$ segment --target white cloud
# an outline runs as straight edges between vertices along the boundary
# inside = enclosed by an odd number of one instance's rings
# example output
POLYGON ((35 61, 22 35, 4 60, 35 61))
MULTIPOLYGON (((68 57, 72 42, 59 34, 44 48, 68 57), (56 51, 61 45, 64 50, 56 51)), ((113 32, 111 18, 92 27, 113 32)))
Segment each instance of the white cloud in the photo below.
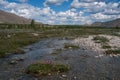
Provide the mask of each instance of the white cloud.
POLYGON ((104 21, 113 19, 118 18, 119 18, 120 14, 120 12, 119 3, 112 2, 106 3, 105 1, 101 0, 73 0, 72 4, 71 2, 71 7, 75 9, 82 9, 83 12, 89 14, 87 15, 91 20, 92 21, 94 22, 95 21, 104 21))
POLYGON ((71 7, 74 8, 86 8, 84 9, 90 8, 88 9, 95 8, 95 9, 98 8, 103 8, 107 5, 106 4, 105 2, 89 2, 91 3, 85 2, 79 2, 79 0, 75 0, 71 3, 71 7))
MULTIPOLYGON (((26 3, 21 3, 9 2, 5 0, 0 0, 0 9, 13 13, 18 14, 16 15, 22 16, 27 18, 31 18, 44 23, 51 24, 83 24, 87 23, 85 24, 91 23, 97 21, 105 21, 114 19, 119 18, 120 18, 120 12, 119 3, 114 3, 116 2, 112 3, 113 2, 107 3, 103 2, 100 0, 99 1, 99 2, 96 0, 81 0, 81 3, 79 0, 75 0, 71 3, 72 4, 70 5, 75 7, 70 9, 69 10, 57 12, 52 9, 50 9, 52 8, 47 6, 42 8, 36 7, 26 3), (78 8, 82 8, 82 10, 78 10, 78 8)), ((58 5, 58 3, 60 4, 65 1, 68 1, 66 0, 45 0, 47 1, 51 1, 51 5, 52 4, 58 5)), ((48 5, 47 2, 46 4, 48 5)))
POLYGON ((1 8, 3 6, 5 6, 9 4, 8 2, 4 0, 0 0, 0 4, 1 8))
POLYGON ((118 18, 120 18, 120 15, 108 15, 104 14, 101 12, 102 13, 91 14, 90 16, 91 20, 96 21, 102 21, 102 22, 115 19, 118 18))
POLYGON ((60 5, 64 2, 69 0, 47 0, 44 2, 44 6, 53 5, 60 5))

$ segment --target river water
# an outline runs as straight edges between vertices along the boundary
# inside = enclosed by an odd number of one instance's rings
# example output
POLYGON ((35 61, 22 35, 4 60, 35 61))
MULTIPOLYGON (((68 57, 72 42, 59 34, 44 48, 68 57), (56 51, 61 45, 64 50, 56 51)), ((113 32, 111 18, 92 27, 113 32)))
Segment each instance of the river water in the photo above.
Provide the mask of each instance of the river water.
POLYGON ((111 57, 102 53, 98 53, 94 51, 90 50, 86 50, 81 47, 78 49, 64 49, 64 44, 67 43, 71 43, 72 41, 71 39, 59 38, 51 38, 49 39, 44 39, 36 43, 29 46, 24 47, 23 49, 24 49, 26 53, 24 54, 14 54, 10 55, 5 58, 0 59, 0 80, 120 80, 120 57, 111 57), (25 73, 25 71, 28 65, 29 65, 36 62, 40 62, 42 61, 46 62, 44 61, 56 62, 68 65, 70 66, 70 71, 62 74, 58 74, 50 76, 41 76, 38 78, 36 78, 31 75, 25 73), (15 61, 17 62, 13 64, 9 63, 13 60, 17 60, 18 59, 20 58, 25 59, 20 61, 21 60, 15 61), (57 54, 52 54, 56 49, 60 49, 59 53, 57 54), (100 54, 104 55, 101 57, 94 57, 100 55, 102 55, 100 54), (65 77, 62 76, 65 75, 65 77))

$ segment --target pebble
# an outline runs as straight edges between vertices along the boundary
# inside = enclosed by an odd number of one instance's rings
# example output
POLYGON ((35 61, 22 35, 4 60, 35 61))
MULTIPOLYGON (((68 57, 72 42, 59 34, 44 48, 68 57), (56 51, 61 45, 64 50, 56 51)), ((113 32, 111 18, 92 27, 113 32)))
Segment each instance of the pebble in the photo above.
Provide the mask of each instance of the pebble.
POLYGON ((69 47, 69 49, 72 49, 72 47, 69 47))
POLYGON ((7 35, 8 38, 12 37, 10 36, 12 35, 7 35))
POLYGON ((17 64, 18 61, 24 61, 24 57, 15 57, 11 59, 9 63, 12 64, 17 64))
POLYGON ((21 61, 24 61, 24 57, 16 57, 11 60, 21 61))
POLYGON ((77 79, 76 75, 74 78, 75 79, 77 79))
POLYGON ((95 56, 95 58, 99 58, 105 56, 103 55, 97 55, 99 56, 95 56))
POLYGON ((12 60, 8 63, 13 64, 17 64, 17 61, 16 60, 12 60))
POLYGON ((51 73, 48 73, 49 76, 51 76, 51 73))
POLYGON ((62 75, 63 78, 66 78, 68 76, 66 75, 62 75))
POLYGON ((35 36, 39 36, 39 34, 35 33, 31 33, 35 36))

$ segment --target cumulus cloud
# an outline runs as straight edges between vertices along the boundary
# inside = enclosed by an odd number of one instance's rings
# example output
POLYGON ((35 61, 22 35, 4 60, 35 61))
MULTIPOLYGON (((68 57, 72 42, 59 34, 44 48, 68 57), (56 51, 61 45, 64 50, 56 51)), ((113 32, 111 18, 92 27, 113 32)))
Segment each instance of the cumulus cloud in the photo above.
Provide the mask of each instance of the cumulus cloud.
POLYGON ((73 0, 73 2, 71 4, 71 8, 77 9, 81 9, 84 13, 88 13, 89 14, 88 17, 93 21, 97 21, 95 20, 99 21, 103 21, 112 19, 119 18, 120 12, 120 8, 119 7, 120 3, 115 2, 111 2, 107 3, 105 1, 101 0, 73 0))
POLYGON ((31 18, 44 23, 51 24, 89 24, 96 21, 105 21, 114 19, 119 18, 120 18, 120 3, 112 2, 107 3, 101 0, 97 1, 99 0, 73 0, 73 1, 70 6, 74 7, 65 11, 63 11, 57 12, 52 9, 48 5, 52 4, 59 5, 63 3, 64 1, 68 1, 66 0, 46 0, 46 2, 44 3, 46 6, 42 8, 36 7, 32 5, 25 3, 21 3, 9 2, 5 0, 0 0, 0 9, 4 10, 5 11, 13 13, 18 15, 21 16, 28 18, 31 18))
MULTIPOLYGON (((105 2, 97 2, 97 1, 92 2, 93 0, 92 1, 91 0, 88 0, 88 1, 91 1, 89 3, 88 2, 81 2, 79 0, 75 0, 71 3, 71 6, 72 8, 96 8, 97 7, 97 8, 105 7, 106 6, 106 3, 105 2)), ((86 1, 87 1, 87 0, 86 1)))
POLYGON ((60 5, 64 2, 69 0, 47 0, 44 2, 44 6, 53 5, 60 5))

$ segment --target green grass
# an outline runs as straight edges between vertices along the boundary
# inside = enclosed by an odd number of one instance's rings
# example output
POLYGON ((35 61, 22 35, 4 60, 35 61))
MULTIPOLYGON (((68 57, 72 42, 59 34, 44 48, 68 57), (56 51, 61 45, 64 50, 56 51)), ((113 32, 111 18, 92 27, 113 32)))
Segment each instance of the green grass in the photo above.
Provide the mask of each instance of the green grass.
POLYGON ((115 32, 111 35, 115 36, 120 37, 120 33, 119 35, 120 32, 118 33, 115 32))
POLYGON ((103 45, 102 43, 102 48, 105 49, 110 49, 111 47, 109 44, 105 43, 103 45))
POLYGON ((102 43, 106 43, 110 41, 105 37, 101 36, 95 36, 93 39, 94 41, 102 43))
POLYGON ((105 54, 109 55, 110 54, 117 54, 115 55, 120 54, 120 49, 116 49, 118 50, 109 50, 105 51, 105 54))
POLYGON ((65 49, 79 49, 80 47, 76 45, 67 43, 65 43, 64 46, 65 49))
POLYGON ((69 70, 69 67, 65 65, 59 64, 55 65, 53 65, 52 70, 53 72, 57 72, 61 73, 66 72, 69 70))
POLYGON ((2 58, 6 56, 6 52, 2 50, 0 52, 0 58, 2 58))
MULTIPOLYGON (((36 37, 34 36, 30 33, 24 33, 26 32, 22 33, 11 33, 10 35, 12 36, 9 38, 5 37, 9 34, 8 33, 7 33, 0 35, 0 51, 5 53, 6 55, 10 53, 19 53, 17 54, 21 53, 24 53, 24 51, 19 48, 22 48, 23 47, 34 43, 47 36, 42 37, 44 36, 40 36, 36 37)), ((1 56, 4 54, 0 53, 1 56)))
POLYGON ((59 64, 55 64, 41 63, 35 63, 37 64, 33 64, 29 65, 26 72, 29 74, 33 75, 34 76, 45 76, 50 74, 54 74, 66 72, 69 70, 69 67, 65 65, 59 64))

